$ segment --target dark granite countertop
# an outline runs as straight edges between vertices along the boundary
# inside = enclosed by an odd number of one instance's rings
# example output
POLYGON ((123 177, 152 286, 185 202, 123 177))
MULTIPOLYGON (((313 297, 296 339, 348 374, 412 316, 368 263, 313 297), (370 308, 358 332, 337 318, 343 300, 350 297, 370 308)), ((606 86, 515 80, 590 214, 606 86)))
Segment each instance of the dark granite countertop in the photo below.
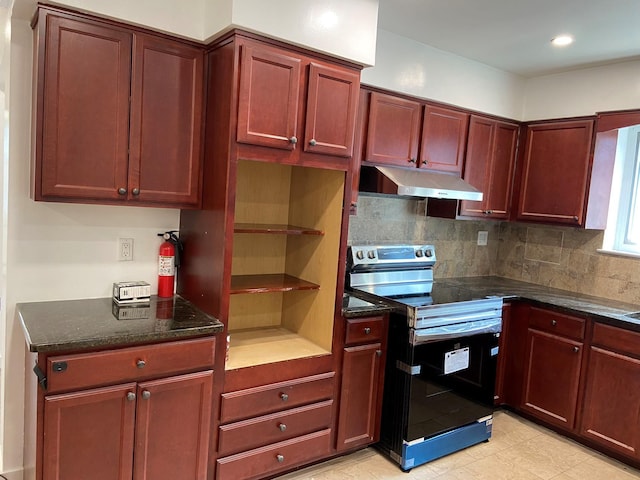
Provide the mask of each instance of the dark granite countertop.
POLYGON ((381 301, 375 303, 371 301, 362 299, 350 293, 345 293, 343 296, 343 302, 342 315, 346 318, 354 318, 375 315, 380 315, 391 311, 392 309, 389 305, 381 301))
MULTIPOLYGON (((449 286, 465 290, 478 298, 483 298, 489 296, 496 296, 504 299, 523 300, 545 307, 554 307, 571 314, 588 316, 594 320, 631 330, 640 331, 640 319, 630 317, 629 314, 640 312, 640 305, 626 303, 605 298, 586 295, 578 293, 500 277, 488 276, 481 277, 463 277, 436 279, 435 281, 440 286, 449 286)), ((371 314, 375 313, 378 306, 374 306, 368 313, 364 308, 359 309, 361 315, 371 314)))
POLYGON ((163 299, 153 296, 147 305, 116 305, 111 298, 106 298, 20 303, 15 307, 23 328, 28 348, 32 352, 45 352, 93 349, 112 346, 116 347, 217 334, 223 330, 223 324, 213 317, 201 311, 191 303, 179 296, 169 299, 163 299))

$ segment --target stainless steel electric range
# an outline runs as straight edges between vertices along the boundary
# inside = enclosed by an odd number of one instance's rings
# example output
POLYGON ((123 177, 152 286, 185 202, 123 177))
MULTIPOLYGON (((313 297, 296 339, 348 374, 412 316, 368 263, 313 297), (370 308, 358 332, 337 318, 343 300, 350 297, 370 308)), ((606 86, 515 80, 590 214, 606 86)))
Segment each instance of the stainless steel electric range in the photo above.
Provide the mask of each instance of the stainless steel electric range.
POLYGON ((433 268, 436 262, 435 248, 430 245, 354 245, 349 248, 347 270, 347 288, 366 298, 385 301, 395 308, 391 313, 379 449, 393 459, 405 471, 458 450, 489 439, 491 435, 493 406, 499 335, 501 330, 502 298, 477 298, 471 293, 446 282, 433 281, 433 268))

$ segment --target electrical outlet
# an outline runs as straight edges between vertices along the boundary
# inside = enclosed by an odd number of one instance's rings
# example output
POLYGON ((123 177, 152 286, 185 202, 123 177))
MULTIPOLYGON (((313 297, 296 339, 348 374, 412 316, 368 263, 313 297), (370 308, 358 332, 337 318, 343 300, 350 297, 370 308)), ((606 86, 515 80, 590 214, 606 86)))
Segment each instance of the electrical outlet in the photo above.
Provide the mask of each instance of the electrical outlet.
POLYGON ((133 261, 133 245, 134 241, 133 238, 119 238, 118 249, 118 261, 133 261))
POLYGON ((486 246, 488 241, 488 231, 478 231, 477 244, 477 245, 482 246, 486 246))

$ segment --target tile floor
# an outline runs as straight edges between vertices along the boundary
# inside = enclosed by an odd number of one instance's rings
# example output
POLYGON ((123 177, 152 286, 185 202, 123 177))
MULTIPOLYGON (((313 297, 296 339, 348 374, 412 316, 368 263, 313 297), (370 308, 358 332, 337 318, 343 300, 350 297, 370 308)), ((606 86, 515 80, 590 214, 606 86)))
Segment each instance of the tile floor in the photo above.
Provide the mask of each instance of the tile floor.
POLYGON ((428 480, 432 479, 447 480, 625 480, 640 479, 640 471, 608 458, 596 452, 509 412, 500 410, 495 413, 492 439, 488 442, 477 445, 413 469, 406 473, 401 471, 398 466, 381 455, 372 447, 279 477, 279 480, 348 480, 352 479, 381 480, 428 480))

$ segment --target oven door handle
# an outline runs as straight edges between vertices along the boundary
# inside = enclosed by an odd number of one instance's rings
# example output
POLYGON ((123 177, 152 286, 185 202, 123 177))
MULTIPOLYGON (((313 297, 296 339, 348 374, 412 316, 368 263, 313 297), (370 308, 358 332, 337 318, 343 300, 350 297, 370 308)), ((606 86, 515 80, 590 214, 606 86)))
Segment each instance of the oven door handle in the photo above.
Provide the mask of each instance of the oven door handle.
POLYGON ((409 340, 412 345, 418 345, 447 339, 464 337, 487 333, 497 333, 501 332, 502 321, 501 317, 495 317, 490 319, 468 322, 458 324, 427 328, 411 330, 409 340))

